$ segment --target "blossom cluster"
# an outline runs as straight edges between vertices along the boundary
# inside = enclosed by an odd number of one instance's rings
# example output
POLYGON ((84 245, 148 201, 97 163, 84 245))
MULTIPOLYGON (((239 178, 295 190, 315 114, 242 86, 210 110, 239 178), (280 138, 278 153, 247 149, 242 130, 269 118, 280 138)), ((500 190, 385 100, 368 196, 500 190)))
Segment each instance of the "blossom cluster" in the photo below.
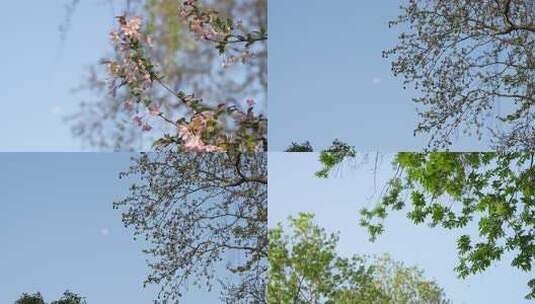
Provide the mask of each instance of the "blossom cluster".
POLYGON ((240 62, 244 64, 246 63, 254 57, 254 54, 248 49, 237 55, 231 55, 225 56, 221 65, 223 68, 227 68, 239 62, 240 62))
MULTIPOLYGON (((210 13, 202 12, 197 8, 197 0, 187 0, 179 8, 179 14, 183 19, 188 26, 191 31, 200 37, 207 40, 216 38, 219 35, 223 35, 225 32, 218 33, 218 32, 211 22, 212 16, 210 13)), ((222 30, 223 28, 218 29, 222 30)))
MULTIPOLYGON (((167 134, 155 141, 154 146, 159 149, 173 145, 177 145, 181 150, 195 152, 222 152, 230 150, 260 151, 266 149, 267 120, 261 115, 256 115, 254 110, 255 102, 252 98, 248 100, 241 107, 236 105, 223 103, 213 106, 192 94, 187 94, 182 91, 176 91, 167 86, 156 70, 156 65, 152 63, 149 53, 151 46, 151 39, 142 33, 141 29, 142 23, 141 17, 133 17, 119 16, 118 20, 119 26, 118 30, 110 32, 110 38, 118 55, 117 60, 105 60, 111 77, 110 86, 110 94, 115 95, 117 90, 122 87, 126 88, 130 97, 123 102, 124 108, 129 112, 136 112, 132 119, 134 124, 138 125, 143 131, 153 130, 145 116, 151 116, 162 119, 166 123, 171 124, 176 130, 176 134, 172 135, 167 134), (168 117, 160 110, 160 106, 151 100, 149 89, 153 91, 158 89, 163 90, 170 94, 172 98, 176 98, 186 111, 181 117, 168 117)), ((192 4, 196 1, 188 1, 192 4)))
MULTIPOLYGON (((128 87, 129 93, 135 101, 130 98, 123 102, 124 107, 127 112, 133 112, 136 104, 142 102, 150 114, 155 116, 159 115, 159 106, 143 96, 145 91, 152 87, 156 75, 153 66, 141 46, 142 43, 151 44, 150 37, 142 35, 140 31, 142 20, 138 16, 128 19, 124 16, 118 16, 119 29, 116 31, 112 31, 109 35, 118 56, 117 60, 106 60, 102 62, 107 64, 109 73, 112 78, 110 85, 111 94, 115 97, 117 89, 123 86, 128 87)), ((132 118, 133 122, 145 131, 149 131, 153 128, 147 122, 143 120, 143 115, 138 114, 132 118)))
MULTIPOLYGON (((204 40, 210 41, 215 43, 217 48, 222 55, 230 44, 242 44, 247 48, 256 42, 266 40, 267 38, 267 32, 264 28, 250 33, 243 30, 240 22, 235 22, 232 18, 223 16, 214 10, 202 7, 198 4, 198 0, 185 0, 179 9, 179 14, 186 26, 198 37, 204 40)), ((250 58, 248 52, 244 52, 242 59, 245 60, 250 58)))

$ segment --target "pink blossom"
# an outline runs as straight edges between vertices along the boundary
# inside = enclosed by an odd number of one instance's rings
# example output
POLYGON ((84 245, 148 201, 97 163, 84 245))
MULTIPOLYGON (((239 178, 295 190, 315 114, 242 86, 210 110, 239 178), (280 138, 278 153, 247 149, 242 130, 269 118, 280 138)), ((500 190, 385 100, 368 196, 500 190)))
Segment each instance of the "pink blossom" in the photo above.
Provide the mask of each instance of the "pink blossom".
POLYGON ((231 55, 224 58, 222 63, 221 65, 223 68, 227 68, 233 65, 237 62, 239 61, 239 57, 232 55, 231 55))
POLYGON ((150 114, 154 116, 158 116, 160 114, 160 110, 159 106, 155 103, 151 103, 149 107, 148 108, 150 114))
POLYGON ((182 18, 185 18, 189 16, 189 11, 185 9, 180 9, 179 14, 182 18))
POLYGON ((118 33, 114 31, 111 31, 109 34, 110 40, 115 44, 117 44, 120 40, 120 38, 118 33))
POLYGON ((192 152, 203 152, 203 149, 204 145, 200 138, 197 136, 192 136, 188 138, 190 140, 184 141, 183 148, 184 146, 185 151, 192 152))
POLYGON ((152 128, 151 126, 146 123, 142 126, 142 130, 146 132, 150 131, 152 128))
POLYGON ((203 132, 205 128, 207 123, 206 118, 202 115, 197 115, 191 120, 190 125, 190 127, 198 133, 202 133, 203 132))
POLYGON ((152 79, 149 73, 145 73, 143 76, 143 82, 144 86, 149 87, 150 87, 152 83, 152 79))
POLYGON ((251 107, 255 106, 256 103, 254 99, 249 99, 245 102, 247 103, 249 107, 251 107))
POLYGON ((178 126, 178 133, 183 142, 183 147, 185 151, 192 152, 225 152, 222 148, 212 145, 207 145, 203 142, 199 136, 195 134, 185 125, 182 124, 178 126))
POLYGON ((194 33, 206 40, 209 39, 214 36, 217 36, 217 32, 210 26, 206 26, 204 22, 198 19, 193 19, 190 24, 190 30, 194 33))
POLYGON ((142 123, 142 118, 139 116, 134 116, 133 118, 133 122, 139 126, 142 126, 143 122, 142 123))
POLYGON ((184 140, 185 140, 192 134, 187 126, 183 124, 179 124, 177 128, 178 130, 179 137, 184 140))
POLYGON ((245 50, 242 54, 238 55, 232 55, 228 56, 223 59, 222 66, 223 68, 227 68, 237 63, 238 62, 242 62, 240 63, 245 64, 251 60, 254 56, 255 55, 248 50, 245 50))
POLYGON ((121 28, 125 35, 136 39, 139 39, 140 35, 139 30, 141 26, 142 19, 138 16, 134 16, 131 20, 126 20, 122 26, 121 27, 121 28))
POLYGON ((124 107, 126 111, 131 112, 134 108, 134 103, 130 100, 126 100, 124 103, 124 107))
POLYGON ((204 148, 204 151, 202 152, 216 153, 225 152, 224 149, 221 148, 213 145, 206 145, 202 148, 204 148))
POLYGON ((183 142, 183 146, 186 151, 193 152, 199 152, 201 151, 204 144, 203 143, 200 137, 193 134, 189 128, 185 125, 179 125, 178 128, 178 134, 180 138, 183 142))
POLYGON ((251 60, 254 56, 254 54, 252 53, 247 49, 240 55, 241 61, 244 64, 251 60))
POLYGON ((194 32, 198 34, 202 35, 203 31, 203 25, 201 21, 196 19, 195 19, 191 22, 190 27, 190 29, 194 32))

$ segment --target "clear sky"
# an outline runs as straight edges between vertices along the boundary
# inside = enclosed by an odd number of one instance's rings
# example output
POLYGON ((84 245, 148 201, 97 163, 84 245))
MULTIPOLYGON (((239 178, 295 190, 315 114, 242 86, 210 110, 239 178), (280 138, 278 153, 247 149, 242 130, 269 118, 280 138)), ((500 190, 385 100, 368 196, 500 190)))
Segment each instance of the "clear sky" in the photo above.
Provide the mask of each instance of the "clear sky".
MULTIPOLYGON (((66 288, 87 297, 88 304, 115 304, 120 303, 143 304, 152 303, 156 290, 152 288, 142 289, 142 283, 148 273, 144 256, 141 251, 143 244, 132 239, 132 234, 122 226, 119 211, 112 209, 112 201, 123 198, 131 181, 118 179, 118 174, 130 164, 130 154, 112 153, 0 153, 0 205, 0 303, 12 303, 24 292, 41 292, 47 301, 57 300, 66 288)), ((219 296, 218 287, 210 294, 193 288, 187 292, 183 303, 217 303, 219 296)))
MULTIPOLYGON (((415 96, 412 90, 403 91, 401 81, 391 75, 389 63, 381 57, 382 51, 394 45, 397 38, 397 30, 388 30, 387 22, 399 15, 400 0, 362 1, 332 0, 294 0, 290 1, 270 1, 269 6, 269 141, 271 151, 283 151, 293 141, 309 140, 317 147, 326 147, 335 137, 357 146, 359 150, 378 151, 422 150, 427 143, 427 136, 413 137, 413 131, 418 119, 415 105, 410 99, 415 96)), ((480 150, 488 147, 472 138, 459 138, 453 150, 480 150)))
POLYGON ((98 61, 110 47, 107 35, 114 21, 113 16, 120 14, 123 1, 81 0, 72 18, 72 25, 67 34, 65 42, 61 43, 59 28, 66 16, 65 5, 73 0, 56 0, 50 1, 30 0, 28 1, 10 1, 5 3, 0 18, 0 33, 4 42, 0 51, 0 56, 3 60, 0 76, 0 139, 0 151, 65 151, 80 150, 81 143, 73 139, 67 124, 63 122, 63 117, 74 112, 81 98, 70 93, 70 90, 82 84, 88 67, 98 61))
POLYGON ((491 267, 485 272, 471 277, 464 281, 457 279, 453 269, 457 261, 456 248, 456 233, 439 229, 429 229, 425 225, 417 226, 409 222, 402 213, 394 213, 387 221, 385 226, 386 232, 374 243, 369 243, 367 231, 358 225, 358 211, 365 206, 371 206, 375 202, 371 198, 376 188, 380 189, 391 172, 390 160, 387 155, 378 167, 377 186, 375 188, 370 164, 363 163, 346 166, 334 178, 323 180, 315 177, 314 173, 319 169, 318 154, 312 153, 305 154, 295 153, 269 153, 269 223, 271 227, 279 221, 285 221, 288 216, 295 216, 300 212, 311 212, 316 214, 316 223, 332 232, 340 231, 339 252, 344 255, 361 254, 375 254, 390 253, 393 258, 409 265, 415 265, 424 269, 426 277, 435 279, 455 304, 487 303, 492 304, 513 303, 517 304, 528 303, 523 297, 528 292, 527 283, 530 277, 526 274, 509 266, 512 257, 507 256, 499 263, 491 267))

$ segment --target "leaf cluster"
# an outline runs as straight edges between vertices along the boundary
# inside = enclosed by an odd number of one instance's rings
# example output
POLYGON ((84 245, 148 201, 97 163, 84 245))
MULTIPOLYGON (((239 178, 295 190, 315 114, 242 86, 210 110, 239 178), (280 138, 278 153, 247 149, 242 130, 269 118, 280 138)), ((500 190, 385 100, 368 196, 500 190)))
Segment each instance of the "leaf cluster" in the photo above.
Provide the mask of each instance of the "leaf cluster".
MULTIPOLYGON (((488 153, 452 153, 448 152, 418 153, 405 152, 397 154, 394 161, 396 173, 389 183, 385 194, 373 209, 361 209, 361 225, 367 228, 373 241, 384 231, 383 222, 392 211, 406 210, 407 217, 415 224, 427 224, 431 227, 441 227, 448 230, 466 231, 471 228, 477 228, 477 235, 464 234, 458 238, 457 245, 459 260, 455 269, 461 278, 486 270, 492 263, 501 259, 507 251, 514 255, 510 265, 525 272, 532 272, 535 262, 535 170, 533 153, 514 153, 510 154, 488 153)), ((528 283, 532 291, 525 297, 535 299, 535 278, 528 283)))
POLYGON ((285 232, 280 223, 273 229, 269 233, 270 246, 269 251, 269 278, 267 292, 268 303, 278 304, 287 303, 297 303, 310 304, 319 303, 332 304, 336 303, 347 304, 371 303, 378 304, 398 304, 421 303, 436 304, 449 303, 445 298, 441 288, 434 282, 425 280, 421 271, 413 267, 406 267, 401 263, 393 261, 389 256, 372 258, 364 256, 341 257, 335 252, 338 239, 337 234, 327 234, 325 230, 314 224, 312 214, 303 213, 295 218, 289 218, 290 233, 285 232))
MULTIPOLYGON (((62 297, 59 299, 50 303, 51 304, 86 304, 85 298, 80 296, 75 293, 69 291, 65 291, 62 297)), ((16 302, 15 300, 15 304, 46 304, 41 294, 39 292, 32 294, 23 293, 20 298, 16 302)))

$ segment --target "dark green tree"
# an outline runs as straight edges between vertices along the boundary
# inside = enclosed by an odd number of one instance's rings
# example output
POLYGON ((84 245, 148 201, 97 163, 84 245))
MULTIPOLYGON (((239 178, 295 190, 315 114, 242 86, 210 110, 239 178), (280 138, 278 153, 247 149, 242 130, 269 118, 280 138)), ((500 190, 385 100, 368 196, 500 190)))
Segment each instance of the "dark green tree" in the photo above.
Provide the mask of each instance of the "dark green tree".
POLYGON ((291 145, 284 151, 287 152, 312 152, 314 151, 309 141, 306 141, 302 143, 292 142, 291 145))
MULTIPOLYGON (((51 302, 51 304, 87 304, 85 298, 78 295, 78 294, 71 292, 67 290, 60 299, 55 301, 51 302)), ((21 297, 14 303, 17 304, 46 304, 41 294, 38 292, 34 294, 23 293, 21 297)))
POLYGON ((15 304, 45 304, 44 300, 42 296, 38 291, 37 293, 31 294, 23 293, 20 298, 16 301, 15 300, 15 304))
POLYGON ((187 285, 191 283, 210 290, 214 281, 224 281, 224 293, 222 297, 226 303, 263 303, 265 295, 265 280, 267 269, 267 158, 265 154, 183 153, 163 153, 143 154, 133 160, 133 165, 120 176, 135 178, 136 182, 131 186, 129 195, 113 205, 123 211, 122 219, 125 226, 132 228, 136 237, 142 237, 148 241, 150 247, 143 251, 149 256, 150 273, 145 283, 159 285, 161 289, 156 300, 157 303, 177 303, 187 285), (226 267, 227 273, 216 276, 214 269, 219 266, 226 267))
POLYGON ((69 291, 65 291, 62 297, 58 300, 52 302, 51 304, 85 304, 87 303, 84 297, 82 297, 74 293, 69 291))
POLYGON ((535 55, 535 2, 531 0, 507 0, 485 1, 461 0, 411 0, 402 7, 402 14, 389 26, 399 26, 403 29, 396 46, 384 52, 384 57, 392 59, 392 71, 403 78, 405 85, 412 84, 421 94, 413 100, 422 106, 420 114, 421 120, 416 129, 416 133, 432 133, 430 145, 433 149, 447 147, 458 129, 481 136, 481 131, 487 127, 492 129, 494 144, 500 149, 510 151, 535 150, 535 55), (498 102, 503 102, 502 113, 497 113, 498 102), (496 120, 503 122, 501 128, 495 127, 496 120))
POLYGON ((407 267, 387 256, 373 258, 365 256, 355 256, 348 258, 337 256, 336 249, 338 236, 334 234, 329 234, 312 222, 313 218, 312 214, 301 214, 296 218, 289 218, 290 233, 285 233, 281 224, 270 231, 269 236, 270 243, 269 254, 269 261, 270 267, 267 294, 268 304, 284 304, 288 303, 301 304, 331 303, 344 304, 417 304, 442 304, 449 303, 441 290, 434 281, 425 280, 421 271, 413 267, 407 267))

